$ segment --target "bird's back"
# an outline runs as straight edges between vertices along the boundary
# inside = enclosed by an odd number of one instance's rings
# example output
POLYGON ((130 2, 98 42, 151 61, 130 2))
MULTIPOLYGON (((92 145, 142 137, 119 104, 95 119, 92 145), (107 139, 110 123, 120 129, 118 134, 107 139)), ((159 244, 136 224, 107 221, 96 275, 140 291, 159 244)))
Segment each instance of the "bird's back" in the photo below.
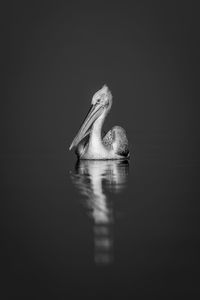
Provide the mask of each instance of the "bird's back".
POLYGON ((116 154, 128 159, 129 155, 128 141, 127 137, 126 132, 122 127, 118 126, 114 126, 104 137, 103 139, 103 143, 107 148, 112 149, 113 149, 116 154))

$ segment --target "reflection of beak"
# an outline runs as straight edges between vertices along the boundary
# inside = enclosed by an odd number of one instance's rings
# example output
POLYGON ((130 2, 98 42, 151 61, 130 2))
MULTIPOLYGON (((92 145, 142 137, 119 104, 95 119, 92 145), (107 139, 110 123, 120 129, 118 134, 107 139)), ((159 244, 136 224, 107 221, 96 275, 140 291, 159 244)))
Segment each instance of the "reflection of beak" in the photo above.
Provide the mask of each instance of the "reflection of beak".
POLYGON ((90 133, 90 129, 93 124, 95 121, 101 114, 104 108, 105 107, 98 105, 100 104, 95 104, 90 107, 89 111, 84 120, 83 123, 80 128, 77 135, 75 137, 73 141, 70 146, 69 150, 70 150, 74 147, 77 146, 80 141, 90 133))

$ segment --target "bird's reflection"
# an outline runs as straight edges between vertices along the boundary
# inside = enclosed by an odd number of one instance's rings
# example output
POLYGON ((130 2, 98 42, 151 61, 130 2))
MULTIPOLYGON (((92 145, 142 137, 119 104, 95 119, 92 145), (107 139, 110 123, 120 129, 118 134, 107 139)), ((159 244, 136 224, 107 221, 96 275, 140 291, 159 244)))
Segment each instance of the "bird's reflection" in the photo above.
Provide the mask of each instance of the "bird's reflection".
POLYGON ((71 174, 72 181, 84 197, 86 206, 89 216, 93 219, 94 225, 94 259, 96 264, 107 265, 113 261, 113 247, 114 239, 113 241, 114 219, 113 203, 108 196, 108 192, 115 193, 119 193, 126 185, 129 165, 128 161, 95 161, 81 160, 76 163, 75 172, 71 174))

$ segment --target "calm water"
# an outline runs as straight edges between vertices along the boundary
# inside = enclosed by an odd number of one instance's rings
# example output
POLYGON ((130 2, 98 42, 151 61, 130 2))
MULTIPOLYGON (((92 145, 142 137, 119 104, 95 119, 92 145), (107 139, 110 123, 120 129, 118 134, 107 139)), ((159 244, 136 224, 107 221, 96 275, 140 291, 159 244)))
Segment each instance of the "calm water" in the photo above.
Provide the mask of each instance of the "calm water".
POLYGON ((200 210, 199 197, 199 162, 196 137, 190 138, 189 142, 182 136, 176 136, 153 134, 151 136, 138 134, 130 161, 92 161, 84 161, 77 163, 72 153, 63 153, 55 155, 7 155, 1 157, 1 182, 2 224, 1 228, 2 246, 2 260, 1 271, 4 279, 2 291, 6 291, 5 299, 14 299, 17 295, 29 299, 112 299, 129 299, 128 296, 147 299, 151 296, 160 299, 177 299, 178 296, 199 294, 199 214, 200 210))

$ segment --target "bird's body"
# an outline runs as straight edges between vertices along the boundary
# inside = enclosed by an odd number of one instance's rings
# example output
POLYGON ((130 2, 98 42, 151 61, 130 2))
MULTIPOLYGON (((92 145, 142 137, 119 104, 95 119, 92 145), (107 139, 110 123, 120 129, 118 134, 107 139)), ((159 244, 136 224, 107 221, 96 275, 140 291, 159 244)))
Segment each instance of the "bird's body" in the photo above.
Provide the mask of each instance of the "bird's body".
POLYGON ((125 131, 122 127, 118 126, 115 126, 109 131, 107 133, 102 139, 90 134, 90 137, 84 142, 80 142, 78 146, 77 147, 76 152, 77 156, 81 159, 100 159, 104 160, 109 159, 122 159, 127 158, 129 157, 128 142, 125 131))
POLYGON ((112 96, 107 86, 103 86, 93 97, 92 102, 92 106, 77 135, 70 146, 70 151, 72 147, 76 147, 75 151, 79 159, 92 160, 107 160, 122 159, 129 158, 128 141, 125 130, 119 126, 114 126, 102 139, 102 127, 105 119, 112 106, 112 96))

